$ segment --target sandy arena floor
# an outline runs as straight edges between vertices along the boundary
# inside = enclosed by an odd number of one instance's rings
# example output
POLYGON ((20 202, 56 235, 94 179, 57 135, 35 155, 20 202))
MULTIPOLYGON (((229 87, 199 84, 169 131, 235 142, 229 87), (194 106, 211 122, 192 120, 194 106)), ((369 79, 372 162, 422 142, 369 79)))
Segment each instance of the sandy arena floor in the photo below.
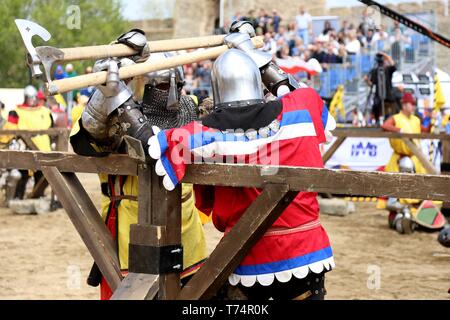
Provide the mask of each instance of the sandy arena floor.
MULTIPOLYGON (((323 215, 321 219, 331 239, 337 268, 327 275, 328 299, 450 299, 450 294, 446 293, 450 286, 450 252, 436 242, 437 233, 416 232, 410 236, 398 234, 387 227, 386 211, 376 211, 374 203, 357 203, 357 212, 345 217, 323 215)), ((93 261, 72 224, 62 209, 48 214, 31 216, 14 214, 8 209, 0 208, 0 295, 0 299, 98 299, 98 289, 87 286, 85 281, 93 261)), ((97 177, 93 175, 79 175, 82 182, 93 197, 95 204, 99 206, 99 195, 97 177)), ((212 250, 221 236, 210 223, 205 226, 209 249, 212 250)))

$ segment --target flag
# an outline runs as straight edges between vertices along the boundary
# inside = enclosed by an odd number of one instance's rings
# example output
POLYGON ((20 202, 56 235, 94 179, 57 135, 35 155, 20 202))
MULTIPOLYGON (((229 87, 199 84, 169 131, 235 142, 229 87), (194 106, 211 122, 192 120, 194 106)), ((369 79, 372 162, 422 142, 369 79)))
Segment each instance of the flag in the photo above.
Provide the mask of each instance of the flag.
POLYGON ((437 75, 437 73, 434 78, 435 83, 434 88, 434 110, 440 110, 442 106, 444 106, 446 102, 445 103, 445 98, 443 92, 440 81, 437 75))
POLYGON ((276 64, 285 72, 291 74, 295 74, 299 72, 305 72, 311 75, 315 75, 322 72, 322 68, 319 62, 315 59, 311 59, 306 62, 299 58, 295 58, 288 59, 282 59, 276 58, 276 64))

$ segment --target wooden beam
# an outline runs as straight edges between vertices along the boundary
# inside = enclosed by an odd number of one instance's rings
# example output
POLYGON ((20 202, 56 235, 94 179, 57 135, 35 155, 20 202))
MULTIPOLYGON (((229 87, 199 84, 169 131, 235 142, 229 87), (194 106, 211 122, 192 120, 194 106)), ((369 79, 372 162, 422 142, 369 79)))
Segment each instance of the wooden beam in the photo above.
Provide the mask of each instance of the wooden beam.
POLYGON ((335 193, 349 195, 394 197, 401 198, 413 198, 445 201, 450 198, 450 176, 439 175, 429 175, 381 172, 368 172, 348 170, 336 170, 320 168, 293 167, 279 166, 275 175, 273 169, 267 171, 267 167, 260 165, 249 165, 235 164, 231 165, 219 164, 196 164, 188 166, 183 182, 207 185, 215 185, 239 187, 254 187, 261 188, 267 183, 284 183, 289 184, 291 190, 327 193, 335 193), (270 175, 265 173, 270 171, 270 175))
POLYGON ((29 196, 29 198, 34 199, 39 197, 44 194, 44 192, 48 185, 49 185, 47 179, 46 181, 45 177, 41 177, 41 179, 35 183, 35 184, 29 196))
POLYGON ((20 129, 12 130, 0 130, 0 135, 7 135, 24 136, 28 136, 33 137, 31 136, 41 135, 58 136, 64 133, 67 137, 70 130, 69 129, 61 128, 48 128, 50 129, 40 130, 24 130, 20 129))
POLYGON ((151 192, 153 171, 154 171, 154 167, 147 164, 140 164, 138 168, 138 224, 142 224, 142 225, 151 223, 152 215, 151 192))
POLYGON ((416 134, 400 133, 388 132, 383 130, 379 128, 338 128, 332 131, 333 136, 340 137, 356 137, 379 138, 399 138, 422 139, 429 139, 450 140, 450 134, 443 133, 439 134, 425 133, 416 134))
POLYGON ((113 291, 118 287, 122 279, 119 262, 113 239, 102 220, 100 215, 76 176, 74 173, 60 173, 56 167, 47 167, 43 166, 42 170, 68 215, 95 261, 106 280, 113 291))
POLYGON ((137 165, 141 162, 126 155, 110 155, 106 157, 86 157, 78 155, 72 153, 58 152, 19 151, 4 150, 0 150, 0 168, 11 169, 19 169, 40 170, 42 166, 53 166, 62 172, 102 173, 120 175, 137 175, 137 165))
POLYGON ((25 143, 27 147, 31 150, 39 151, 37 150, 39 150, 35 143, 32 141, 31 136, 23 135, 19 135, 20 139, 22 139, 25 143))
POLYGON ((66 152, 70 149, 68 148, 69 142, 69 131, 67 130, 63 131, 62 130, 60 134, 56 136, 56 150, 54 151, 66 152))
POLYGON ((236 267, 237 267, 253 246, 282 213, 299 192, 289 191, 289 186, 285 184, 278 185, 274 184, 267 184, 259 196, 250 206, 231 230, 219 243, 204 265, 185 286, 181 291, 177 299, 187 300, 206 299, 211 298, 223 284, 236 267))
POLYGON ((322 157, 324 165, 328 160, 329 160, 336 151, 342 144, 345 140, 347 138, 343 137, 338 137, 337 139, 330 147, 325 153, 322 157))
POLYGON ((408 147, 411 151, 419 160, 425 169, 429 174, 433 174, 435 175, 439 174, 439 173, 434 166, 427 158, 420 148, 410 139, 402 138, 402 140, 408 147))
MULTIPOLYGON (((154 167, 146 164, 139 165, 139 173, 138 178, 139 182, 138 201, 139 205, 138 220, 138 224, 132 225, 130 229, 130 248, 129 271, 144 270, 135 268, 138 264, 143 261, 137 250, 135 253, 135 245, 146 246, 154 246, 179 245, 181 242, 181 185, 171 192, 167 192, 162 185, 162 179, 154 171, 154 167)), ((160 274, 158 278, 158 299, 162 300, 175 299, 179 292, 180 288, 180 273, 182 269, 180 265, 180 269, 168 274, 160 274)), ((150 297, 152 292, 148 292, 150 297)))
POLYGON ((157 275, 138 273, 129 273, 122 281, 112 296, 110 300, 152 300, 156 297, 159 287, 159 276, 157 275))

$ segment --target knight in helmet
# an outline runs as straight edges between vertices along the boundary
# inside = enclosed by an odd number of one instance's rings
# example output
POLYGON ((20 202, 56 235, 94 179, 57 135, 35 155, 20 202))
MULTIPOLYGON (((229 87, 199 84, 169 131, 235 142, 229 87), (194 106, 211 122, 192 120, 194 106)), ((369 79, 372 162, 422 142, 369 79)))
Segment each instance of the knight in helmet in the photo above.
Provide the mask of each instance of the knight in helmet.
MULTIPOLYGON (((135 138, 145 145, 152 134, 151 125, 157 125, 169 128, 182 125, 194 119, 196 114, 195 105, 180 95, 183 82, 182 74, 178 68, 149 74, 145 86, 143 103, 134 99, 132 86, 136 87, 139 82, 132 78, 122 82, 117 75, 119 67, 150 59, 145 32, 135 29, 120 36, 117 41, 131 47, 139 52, 136 56, 119 59, 107 59, 96 62, 94 71, 104 70, 108 72, 106 85, 98 86, 88 102, 80 118, 75 124, 70 140, 75 152, 83 155, 98 156, 121 151, 125 134, 135 138)), ((100 175, 102 195, 102 214, 106 224, 117 244, 121 271, 126 274, 128 267, 128 251, 130 224, 137 224, 138 210, 138 178, 133 176, 100 175)), ((182 281, 192 275, 202 264, 206 256, 206 245, 202 226, 198 212, 194 205, 194 195, 190 186, 183 186, 182 205, 182 237, 184 270, 181 275, 182 281)), ((99 276, 98 268, 94 265, 88 280, 89 284, 96 286, 101 282, 101 299, 110 299, 112 292, 104 278, 99 276)), ((159 55, 152 55, 151 59, 156 59, 159 55)))
MULTIPOLYGON (((207 162, 227 161, 236 162, 238 157, 242 163, 319 167, 324 167, 318 144, 326 141, 326 131, 334 129, 335 123, 318 94, 312 88, 300 88, 271 63, 271 57, 251 47, 250 35, 246 32, 229 34, 225 39, 233 48, 219 56, 214 63, 211 77, 214 100, 214 111, 199 121, 194 121, 180 128, 159 131, 155 129, 155 135, 149 139, 149 153, 157 162, 155 168, 158 174, 164 176, 164 186, 171 191, 183 177, 186 166, 192 158, 207 162), (266 89, 279 98, 267 102, 263 96, 266 89), (180 150, 181 145, 183 155, 190 153, 193 157, 181 156, 175 149, 180 150)), ((325 273, 334 267, 332 251, 327 235, 319 220, 319 207, 315 193, 301 191, 261 239, 256 243, 229 278, 229 284, 234 288, 239 288, 248 299, 323 299, 325 295, 325 273)), ((262 191, 255 188, 237 188, 195 185, 196 205, 201 211, 212 215, 213 223, 218 230, 227 234, 262 191)))
MULTIPOLYGON (((198 100, 196 96, 182 94, 182 90, 185 83, 183 68, 180 66, 175 68, 148 73, 136 79, 132 84, 136 93, 143 91, 142 103, 143 111, 151 124, 163 128, 174 128, 190 122, 198 118, 198 100)), ((146 62, 154 62, 172 56, 170 53, 153 53, 146 62)))
MULTIPOLYGON (((23 130, 45 130, 51 128, 53 125, 53 119, 50 110, 44 105, 38 105, 38 92, 34 86, 29 85, 24 88, 24 102, 13 110, 9 112, 8 121, 9 122, 8 127, 23 130)), ((51 151, 51 143, 49 135, 37 135, 31 138, 33 145, 28 147, 46 152, 51 151)), ((15 190, 14 198, 21 200, 25 197, 26 186, 29 179, 29 170, 20 170, 21 177, 15 190)), ((42 171, 37 171, 33 173, 36 185, 43 177, 42 171)), ((36 198, 43 196, 44 190, 39 191, 41 192, 35 194, 36 198)))

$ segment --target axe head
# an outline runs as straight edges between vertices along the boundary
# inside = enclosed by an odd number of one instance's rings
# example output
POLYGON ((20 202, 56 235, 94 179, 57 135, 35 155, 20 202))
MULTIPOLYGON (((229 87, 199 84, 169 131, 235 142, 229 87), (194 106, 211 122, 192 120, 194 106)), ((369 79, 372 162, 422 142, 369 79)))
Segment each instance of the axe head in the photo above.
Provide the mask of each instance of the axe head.
POLYGON ((42 75, 42 72, 40 68, 41 60, 35 48, 32 43, 33 36, 39 36, 42 40, 47 41, 51 38, 51 34, 44 28, 36 23, 28 20, 20 19, 16 19, 15 22, 21 35, 22 39, 27 50, 27 63, 29 66, 33 77, 37 77, 42 75))

